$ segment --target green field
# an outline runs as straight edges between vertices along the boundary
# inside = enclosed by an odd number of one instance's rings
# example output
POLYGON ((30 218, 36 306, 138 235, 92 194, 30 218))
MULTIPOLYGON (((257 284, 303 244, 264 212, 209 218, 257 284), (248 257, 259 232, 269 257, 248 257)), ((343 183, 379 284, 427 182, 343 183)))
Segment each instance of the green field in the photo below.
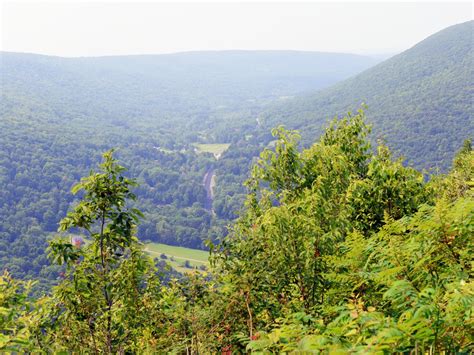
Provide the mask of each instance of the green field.
POLYGON ((145 243, 145 251, 149 253, 152 257, 160 258, 160 254, 165 254, 167 257, 166 261, 174 268, 180 272, 188 272, 193 269, 183 267, 187 259, 193 268, 198 268, 204 265, 206 267, 209 265, 208 260, 209 253, 205 251, 193 249, 182 247, 173 246, 157 243, 145 243))
POLYGON ((230 145, 229 143, 209 144, 197 144, 197 143, 193 145, 197 148, 198 152, 207 153, 212 153, 216 158, 217 159, 228 149, 230 145))

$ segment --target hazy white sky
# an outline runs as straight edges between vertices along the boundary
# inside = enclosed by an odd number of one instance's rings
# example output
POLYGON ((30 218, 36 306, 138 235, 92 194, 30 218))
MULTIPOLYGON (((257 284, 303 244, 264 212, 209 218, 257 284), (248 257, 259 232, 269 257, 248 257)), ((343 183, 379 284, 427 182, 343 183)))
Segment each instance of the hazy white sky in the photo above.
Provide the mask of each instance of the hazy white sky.
POLYGON ((65 56, 86 56, 157 53, 197 50, 246 49, 284 49, 363 53, 375 53, 398 52, 408 48, 433 33, 454 24, 471 20, 473 16, 471 2, 429 3, 343 2, 235 2, 225 1, 209 3, 194 2, 118 2, 114 1, 92 2, 59 1, 47 2, 36 1, 31 3, 20 1, 13 2, 1 0, 1 50, 38 53, 65 56))

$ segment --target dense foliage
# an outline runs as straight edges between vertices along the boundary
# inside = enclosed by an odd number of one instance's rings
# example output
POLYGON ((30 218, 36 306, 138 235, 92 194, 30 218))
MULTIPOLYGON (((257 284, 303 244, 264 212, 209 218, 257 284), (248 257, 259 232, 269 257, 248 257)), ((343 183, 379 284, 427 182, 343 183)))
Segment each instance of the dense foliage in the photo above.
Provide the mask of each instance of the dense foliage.
POLYGON ((376 155, 369 156, 362 115, 345 118, 328 129, 318 144, 298 153, 294 133, 275 131, 279 140, 275 152, 265 151, 250 183, 254 192, 248 196, 246 215, 240 219, 215 260, 219 276, 235 288, 235 296, 244 295, 241 305, 242 322, 246 323, 247 350, 272 351, 335 351, 367 352, 390 351, 452 352, 465 351, 473 347, 472 329, 474 297, 471 268, 473 247, 474 215, 473 187, 474 171, 474 155, 469 144, 459 153, 452 173, 442 180, 425 183, 421 174, 391 159, 386 147, 380 146, 376 155))
POLYGON ((466 142, 455 158, 451 172, 426 182, 422 174, 392 158, 388 149, 381 144, 373 154, 367 136, 369 131, 362 111, 333 123, 317 143, 300 151, 298 133, 278 128, 273 131, 276 141, 274 149, 265 149, 253 167, 244 209, 228 236, 212 249, 212 274, 198 273, 162 285, 151 261, 141 250, 133 231, 141 213, 130 205, 132 182, 107 152, 99 173, 92 172, 74 188, 74 192, 84 191, 82 197, 61 223, 60 230, 78 233, 82 228, 89 239, 83 245, 68 237, 50 241, 51 257, 57 262, 67 264, 68 268, 52 295, 33 302, 24 297, 30 287, 4 274, 0 279, 1 291, 0 350, 21 351, 141 352, 223 353, 240 352, 275 352, 386 353, 390 352, 445 353, 473 352, 474 347, 473 328, 474 290, 472 280, 472 265, 474 222, 474 154, 470 141, 466 142))

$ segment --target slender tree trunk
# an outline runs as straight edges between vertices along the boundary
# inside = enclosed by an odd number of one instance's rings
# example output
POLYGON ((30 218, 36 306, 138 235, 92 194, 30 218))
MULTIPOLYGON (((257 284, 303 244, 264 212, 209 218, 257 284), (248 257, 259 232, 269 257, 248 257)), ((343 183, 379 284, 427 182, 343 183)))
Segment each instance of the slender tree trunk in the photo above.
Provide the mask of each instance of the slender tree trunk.
POLYGON ((105 217, 105 211, 103 209, 101 219, 100 242, 100 248, 103 279, 104 284, 103 289, 105 299, 107 306, 106 310, 107 314, 106 335, 106 339, 107 349, 109 353, 113 353, 112 338, 112 330, 111 332, 112 324, 111 311, 113 303, 111 298, 107 289, 108 283, 108 265, 105 259, 106 252, 104 246, 104 239, 105 217))
POLYGON ((92 327, 92 319, 89 319, 89 330, 93 345, 95 355, 96 354, 98 354, 98 351, 97 347, 94 333, 92 327))
POLYGON ((251 340, 253 336, 253 318, 252 313, 250 307, 250 291, 247 291, 246 294, 246 299, 245 297, 247 311, 249 316, 249 320, 248 324, 249 328, 249 335, 251 340))

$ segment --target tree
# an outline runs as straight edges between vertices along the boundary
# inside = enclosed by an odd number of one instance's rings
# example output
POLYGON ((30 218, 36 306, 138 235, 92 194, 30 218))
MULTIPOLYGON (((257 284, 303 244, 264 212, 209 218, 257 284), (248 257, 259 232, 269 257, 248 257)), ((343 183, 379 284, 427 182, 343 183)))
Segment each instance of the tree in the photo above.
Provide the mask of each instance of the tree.
POLYGON ((334 277, 333 259, 341 255, 348 237, 358 231, 362 241, 378 231, 388 219, 397 219, 416 212, 419 205, 427 200, 427 192, 422 174, 403 166, 401 161, 393 162, 387 147, 380 147, 377 156, 371 153, 367 135, 371 129, 365 124, 364 113, 361 109, 356 115, 349 114, 343 119, 334 121, 319 141, 309 148, 299 152, 297 133, 279 128, 273 132, 276 137, 275 150, 266 149, 254 168, 248 184, 250 189, 246 204, 246 209, 215 256, 213 262, 222 283, 231 284, 244 315, 241 323, 246 324, 248 337, 252 338, 256 330, 295 311, 302 311, 314 316, 332 318, 331 310, 340 305, 342 299, 350 296, 352 289, 344 288, 344 282, 334 277))
MULTIPOLYGON (((134 233, 136 224, 141 216, 140 210, 128 207, 127 201, 136 198, 130 189, 136 185, 134 181, 125 177, 123 173, 125 169, 116 163, 112 155, 113 151, 108 151, 103 155, 104 161, 100 166, 101 171, 97 173, 92 172, 71 189, 73 193, 83 192, 83 198, 60 223, 59 232, 84 232, 88 238, 84 246, 74 245, 69 237, 61 237, 50 242, 49 255, 57 263, 66 265, 67 271, 59 285, 54 289, 49 317, 52 321, 47 330, 47 341, 70 350, 111 353, 133 351, 139 345, 145 324, 149 326, 156 325, 160 318, 155 311, 159 293, 159 285, 151 259, 145 256, 134 233)), ((161 330, 158 325, 154 332, 161 330)))
MULTIPOLYGON (((420 174, 401 165, 399 161, 392 161, 385 147, 380 147, 378 155, 371 158, 366 175, 356 179, 348 190, 349 220, 353 230, 338 244, 333 253, 325 255, 326 269, 322 274, 329 286, 324 292, 325 300, 319 308, 307 310, 302 307, 290 309, 279 318, 265 323, 247 345, 247 350, 285 352, 296 350, 304 352, 357 353, 401 352, 406 353, 472 353, 474 289, 471 276, 473 247, 472 236, 474 225, 473 177, 474 155, 469 144, 465 144, 453 162, 453 169, 449 175, 425 185, 420 174)), ((274 225, 287 225, 290 221, 278 218, 274 225)), ((303 215, 307 212, 301 207, 296 214, 303 215)), ((278 254, 274 249, 268 253, 278 254)))

